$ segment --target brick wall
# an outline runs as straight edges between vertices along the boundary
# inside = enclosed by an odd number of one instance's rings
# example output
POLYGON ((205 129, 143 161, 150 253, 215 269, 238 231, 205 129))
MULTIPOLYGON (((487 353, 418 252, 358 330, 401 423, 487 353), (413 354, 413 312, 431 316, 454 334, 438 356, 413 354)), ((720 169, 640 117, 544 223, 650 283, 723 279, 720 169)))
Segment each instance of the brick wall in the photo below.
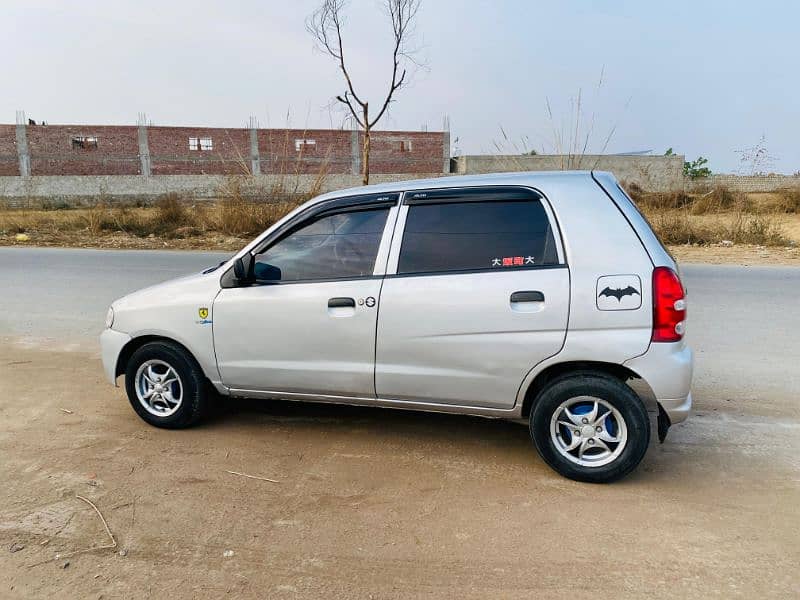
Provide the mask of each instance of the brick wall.
MULTIPOLYGON (((430 173, 442 170, 443 156, 443 143, 439 134, 432 135, 427 132, 378 131, 371 134, 371 152, 370 167, 372 172, 383 173, 430 173)), ((363 136, 359 136, 361 141, 363 144, 363 136)))
MULTIPOLYGON (((54 125, 29 125, 24 127, 29 149, 32 176, 89 175, 142 175, 139 128, 133 126, 54 125)), ((251 130, 243 128, 168 127, 148 126, 145 130, 152 175, 219 175, 248 174, 252 168, 251 130)), ((346 130, 258 129, 255 134, 261 174, 352 174, 360 171, 363 138, 346 130)), ((448 133, 443 132, 419 132, 377 131, 372 134, 371 173, 416 174, 443 172, 443 154, 449 153, 448 133)), ((0 125, 0 176, 19 175, 15 125, 0 125)))
POLYGON ((0 176, 14 176, 19 175, 18 158, 16 147, 16 129, 14 125, 0 125, 0 176))
POLYGON ((147 134, 153 175, 220 174, 245 174, 249 172, 250 160, 249 131, 244 129, 200 128, 178 127, 147 127, 147 134), (211 149, 200 148, 203 140, 211 140, 211 149), (190 139, 197 140, 196 144, 190 149, 190 139))
POLYGON ((63 174, 86 175, 134 175, 140 173, 140 165, 136 127, 125 126, 59 125, 49 126, 26 126, 26 132, 30 157, 32 175, 59 175, 63 174), (87 143, 82 148, 75 142, 81 138, 97 138, 97 147, 87 143))
POLYGON ((258 134, 258 141, 261 157, 261 173, 290 174, 296 173, 307 174, 317 174, 324 168, 331 174, 345 174, 351 172, 352 152, 351 144, 352 132, 343 130, 259 129, 258 134))

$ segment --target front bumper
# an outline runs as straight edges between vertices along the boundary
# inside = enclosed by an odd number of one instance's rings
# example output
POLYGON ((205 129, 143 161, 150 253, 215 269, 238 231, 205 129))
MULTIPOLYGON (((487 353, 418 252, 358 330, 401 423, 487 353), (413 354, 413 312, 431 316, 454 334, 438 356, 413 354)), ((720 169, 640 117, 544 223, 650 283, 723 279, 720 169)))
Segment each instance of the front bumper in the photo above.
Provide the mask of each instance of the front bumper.
POLYGON ((106 379, 111 383, 116 386, 116 369, 119 355, 122 349, 131 339, 130 335, 111 329, 105 329, 100 337, 101 353, 102 361, 106 379))

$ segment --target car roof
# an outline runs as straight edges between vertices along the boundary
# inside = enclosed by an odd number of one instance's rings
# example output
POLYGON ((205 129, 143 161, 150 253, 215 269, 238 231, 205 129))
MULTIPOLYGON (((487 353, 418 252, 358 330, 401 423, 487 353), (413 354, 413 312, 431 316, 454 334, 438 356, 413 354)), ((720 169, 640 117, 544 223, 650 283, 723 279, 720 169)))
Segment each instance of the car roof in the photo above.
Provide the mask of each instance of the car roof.
MULTIPOLYGON (((355 195, 363 195, 377 193, 402 192, 406 191, 436 188, 448 188, 469 187, 481 185, 524 185, 534 187, 544 187, 551 188, 559 185, 590 181, 593 172, 588 170, 576 170, 572 171, 550 171, 514 172, 454 176, 444 175, 440 177, 426 179, 404 180, 345 189, 329 192, 315 198, 311 203, 355 195)), ((613 174, 602 172, 604 174, 613 178, 613 174)), ((602 173, 595 170, 596 175, 602 173)))

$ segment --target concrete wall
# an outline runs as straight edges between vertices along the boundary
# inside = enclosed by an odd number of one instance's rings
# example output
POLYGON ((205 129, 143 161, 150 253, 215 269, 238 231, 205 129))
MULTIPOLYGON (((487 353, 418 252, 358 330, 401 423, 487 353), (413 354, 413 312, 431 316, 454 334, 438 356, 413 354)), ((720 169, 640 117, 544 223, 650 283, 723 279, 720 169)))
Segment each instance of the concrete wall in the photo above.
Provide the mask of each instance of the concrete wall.
POLYGON ((578 156, 562 155, 481 155, 479 156, 461 156, 453 160, 454 166, 451 170, 460 174, 520 171, 544 171, 573 169, 582 170, 600 170, 612 172, 619 180, 636 183, 646 189, 669 190, 683 188, 683 170, 684 156, 671 156, 589 155, 578 156))
MULTIPOLYGON (((157 174, 147 177, 136 175, 81 176, 77 175, 20 177, 15 175, 19 172, 17 160, 2 162, 9 148, 0 145, 0 202, 13 206, 44 203, 55 204, 78 204, 103 198, 110 201, 151 201, 165 193, 176 192, 191 198, 212 199, 220 196, 220 188, 229 184, 232 176, 218 173, 205 175, 157 174)), ((733 175, 718 175, 696 180, 684 180, 681 166, 680 177, 675 174, 675 164, 681 165, 683 157, 626 157, 608 156, 596 161, 596 168, 613 171, 620 180, 638 182, 643 188, 655 191, 682 189, 689 191, 701 191, 714 186, 724 186, 734 190, 749 192, 764 192, 800 187, 800 176, 775 175, 746 177, 733 175)), ((475 173, 517 170, 559 170, 563 157, 544 156, 534 157, 481 157, 467 156, 452 160, 455 171, 475 173)), ((270 197, 275 189, 291 193, 305 193, 317 186, 319 177, 315 168, 309 172, 285 175, 238 176, 244 193, 253 197, 270 197)), ((442 161, 442 155, 437 161, 419 163, 432 169, 428 172, 373 174, 370 182, 377 183, 448 175, 437 171, 442 161)), ((346 172, 328 174, 322 179, 321 192, 361 186, 361 175, 346 172)), ((263 145, 273 151, 262 156, 262 162, 269 159, 274 165, 289 160, 277 140, 264 137, 263 145)), ((232 138, 231 146, 220 147, 220 155, 229 155, 233 146, 243 143, 242 138, 232 138)), ((120 142, 126 149, 131 143, 131 136, 121 138, 120 142)), ((181 168, 181 161, 175 160, 173 173, 181 168)), ((585 156, 581 168, 592 168, 585 156)), ((357 167, 357 161, 349 160, 350 167, 357 167)), ((156 146, 161 153, 167 151, 162 147, 156 146)))
POLYGON ((725 187, 733 191, 748 192, 770 192, 790 188, 800 188, 800 176, 775 175, 745 176, 720 174, 693 180, 687 180, 685 190, 690 191, 701 191, 718 186, 725 187))
MULTIPOLYGON (((76 176, 0 177, 0 202, 10 207, 69 204, 78 205, 93 202, 102 199, 112 202, 151 201, 164 194, 175 192, 190 198, 213 199, 222 196, 220 190, 231 184, 232 177, 221 175, 154 175, 150 177, 132 176, 76 176)), ((241 194, 255 198, 268 198, 276 195, 276 190, 285 193, 306 193, 316 187, 322 192, 361 186, 361 175, 339 174, 326 176, 320 185, 317 175, 300 174, 295 176, 284 176, 269 175, 233 177, 241 186, 241 194)), ((380 183, 425 177, 444 176, 440 173, 423 174, 380 174, 371 176, 371 183, 380 183)))

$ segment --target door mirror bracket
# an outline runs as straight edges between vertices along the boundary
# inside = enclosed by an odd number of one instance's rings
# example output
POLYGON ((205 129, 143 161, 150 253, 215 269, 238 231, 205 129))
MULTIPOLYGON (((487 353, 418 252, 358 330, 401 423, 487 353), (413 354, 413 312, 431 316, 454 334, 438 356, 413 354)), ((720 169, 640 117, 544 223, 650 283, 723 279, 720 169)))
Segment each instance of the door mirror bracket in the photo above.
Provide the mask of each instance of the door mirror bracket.
POLYGON ((248 285, 254 282, 253 267, 253 256, 249 252, 234 261, 233 267, 236 285, 241 286, 248 285))

